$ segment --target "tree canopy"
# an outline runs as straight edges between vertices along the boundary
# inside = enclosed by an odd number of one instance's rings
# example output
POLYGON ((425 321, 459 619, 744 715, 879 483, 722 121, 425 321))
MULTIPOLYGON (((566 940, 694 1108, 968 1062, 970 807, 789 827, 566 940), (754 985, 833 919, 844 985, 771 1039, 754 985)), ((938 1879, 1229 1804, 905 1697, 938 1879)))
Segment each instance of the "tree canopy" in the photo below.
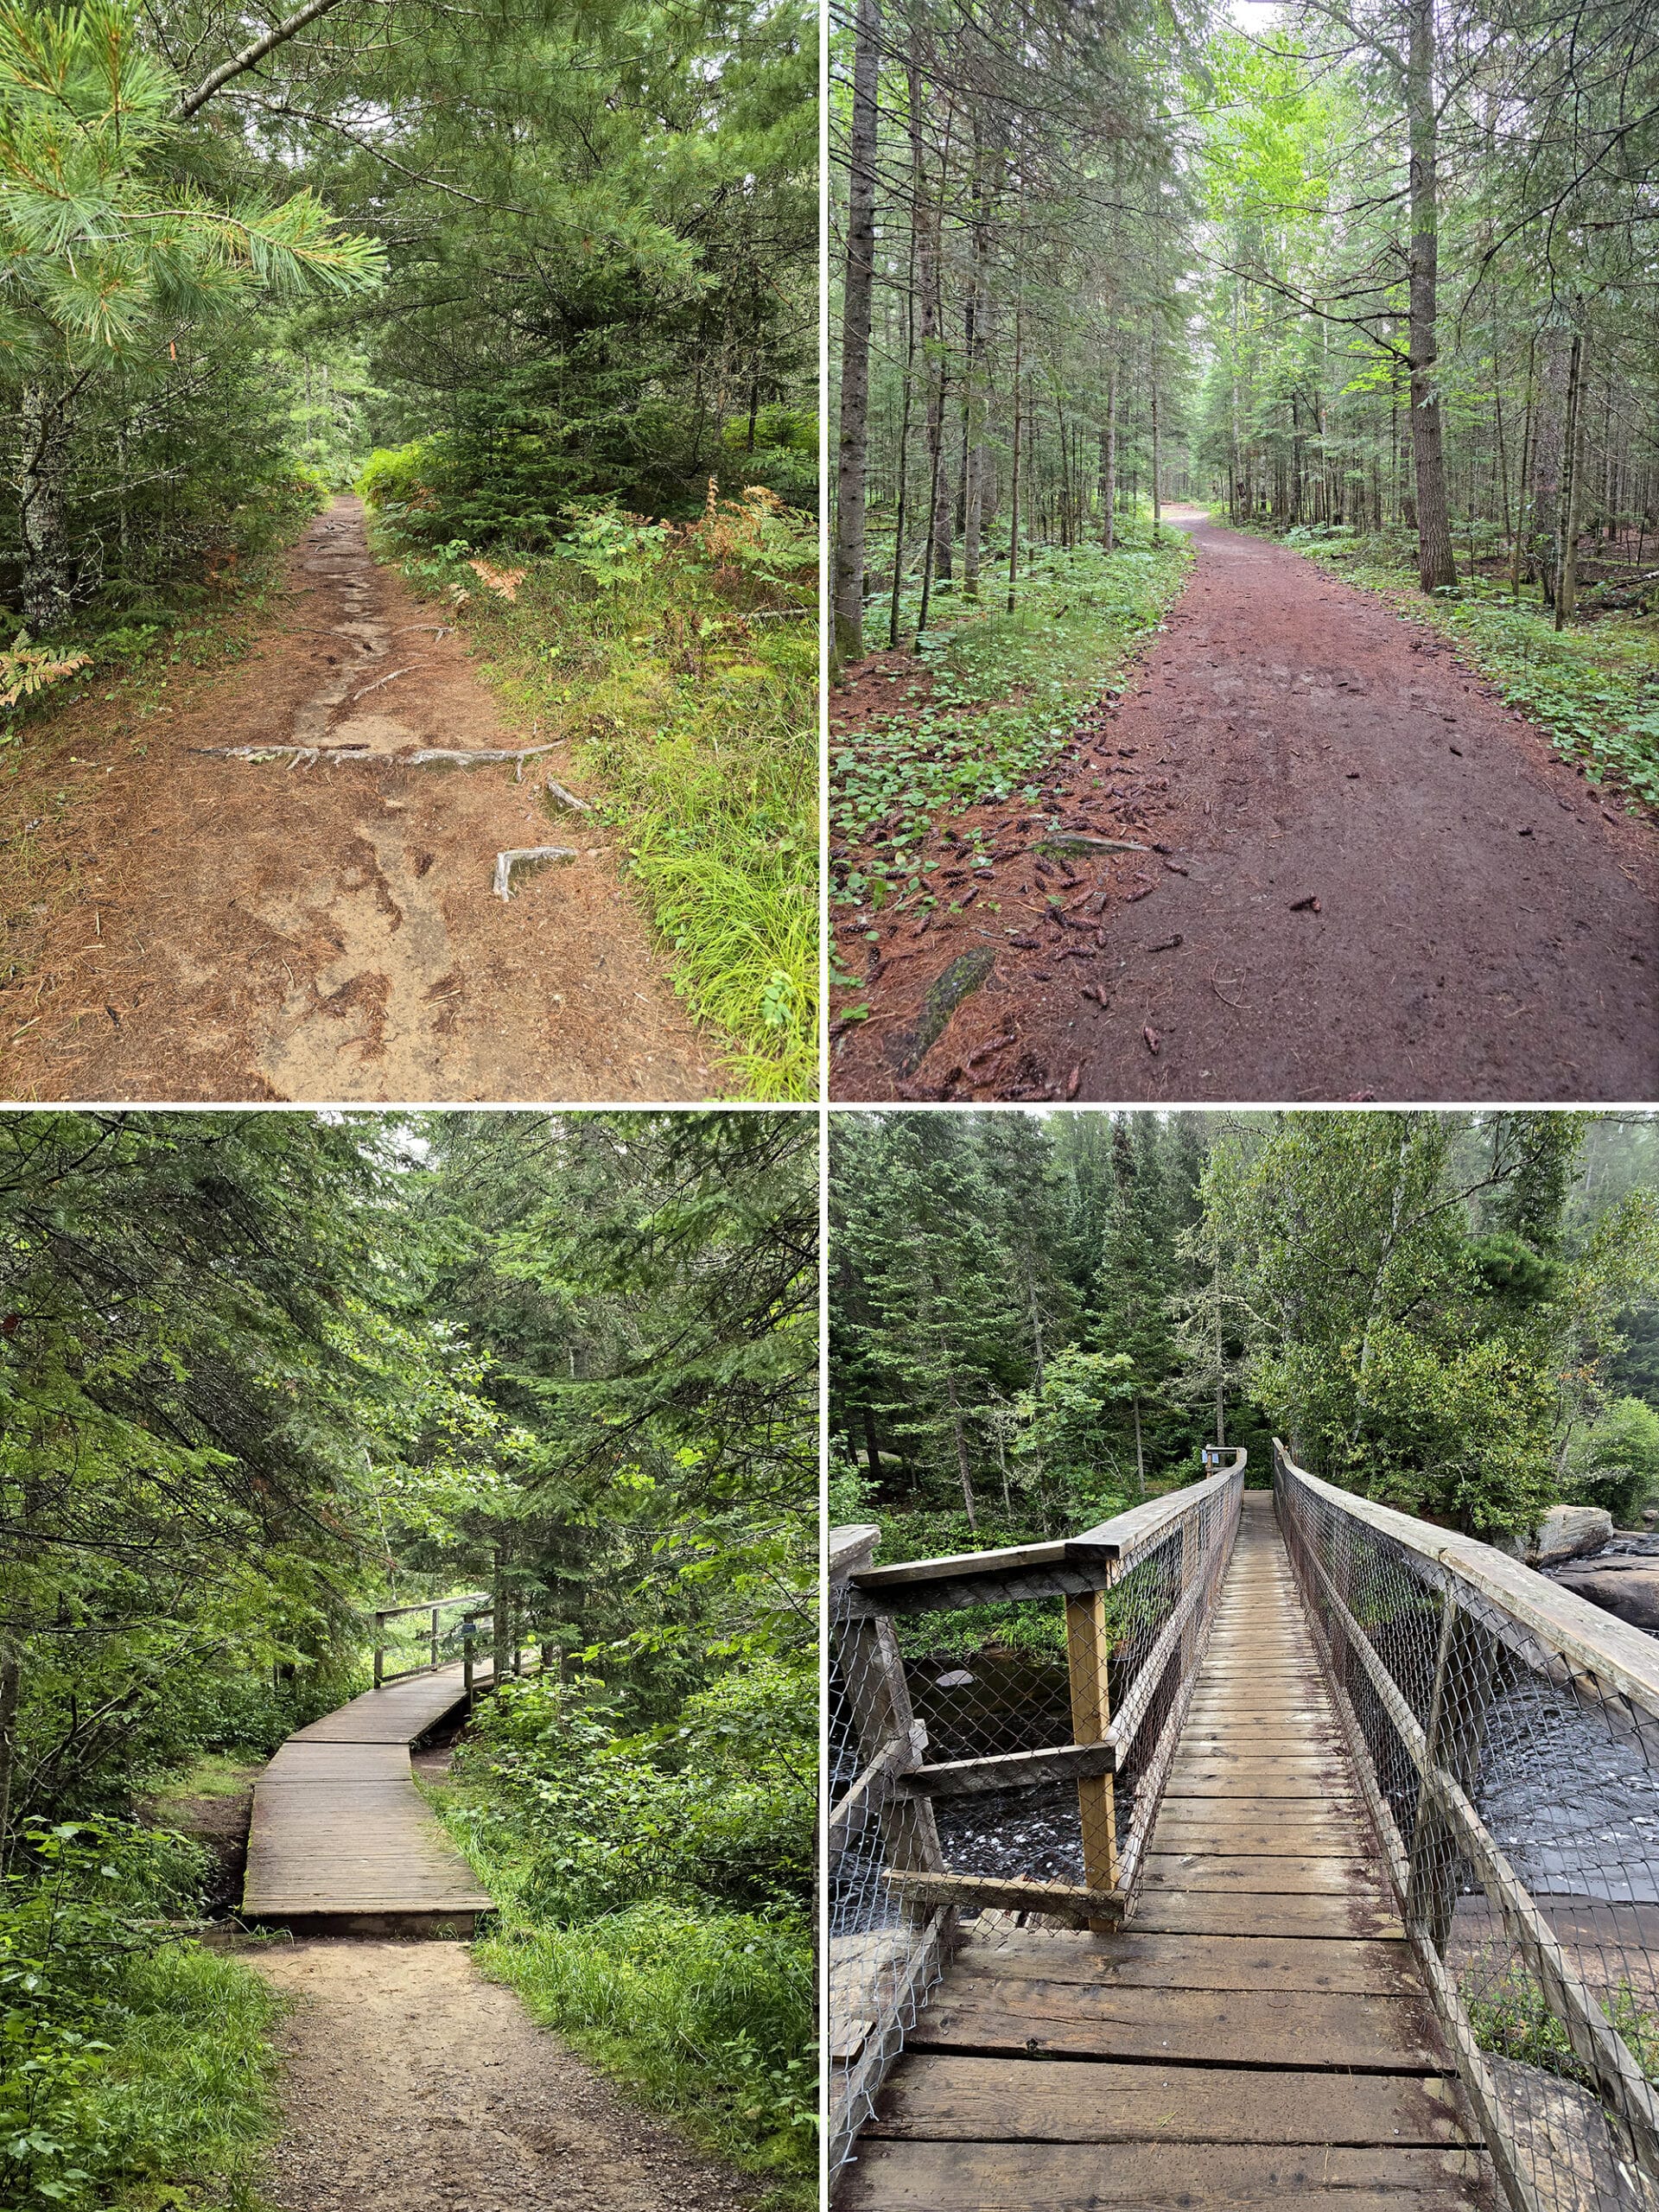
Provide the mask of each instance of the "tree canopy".
POLYGON ((841 1115, 832 1122, 831 1412, 841 1516, 897 1516, 898 1540, 923 1549, 1078 1529, 1142 1495, 1196 1479, 1204 1441, 1244 1443, 1262 1479, 1275 1432, 1318 1473, 1411 1511, 1498 1540, 1526 1532, 1556 1500, 1615 1501, 1628 1517, 1652 1490, 1649 1421, 1659 1404, 1647 1346, 1659 1294, 1659 1155, 1652 1117, 1535 1112, 1147 1112, 1116 1115, 841 1115))
POLYGON ((688 518, 702 507, 710 474, 810 501, 816 474, 809 415, 814 329, 814 35, 796 0, 690 8, 624 0, 575 10, 536 0, 493 0, 480 11, 430 0, 332 0, 289 10, 88 0, 61 7, 27 0, 0 16, 0 227, 9 276, 0 342, 16 498, 0 529, 1 584, 35 636, 94 601, 109 620, 204 587, 207 555, 269 537, 327 486, 348 483, 375 447, 403 454, 441 541, 543 545, 568 533, 571 503, 589 497, 688 518))

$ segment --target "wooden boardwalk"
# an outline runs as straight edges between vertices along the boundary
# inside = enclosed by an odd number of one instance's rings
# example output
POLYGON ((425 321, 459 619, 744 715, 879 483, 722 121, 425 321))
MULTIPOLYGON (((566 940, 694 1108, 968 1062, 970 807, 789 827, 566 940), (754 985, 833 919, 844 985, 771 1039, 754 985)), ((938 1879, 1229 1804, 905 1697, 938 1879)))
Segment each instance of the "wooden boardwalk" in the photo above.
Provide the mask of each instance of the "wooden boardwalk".
POLYGON ((256 1785, 241 1916, 324 1934, 433 1932, 443 1927, 470 1935, 474 1916, 492 1905, 414 1784, 408 1747, 464 1700, 463 1668, 457 1664, 366 1693, 287 1738, 256 1785))
POLYGON ((1112 1936, 1018 1927, 1011 1915, 987 1912, 969 1929, 880 2094, 836 2201, 851 2212, 1084 2212, 1084 2208, 1335 2208, 1345 2212, 1436 2212, 1499 2203, 1495 2179, 1395 1912, 1298 1600, 1269 1492, 1245 1492, 1240 1533, 1148 1852, 1138 1908, 1126 1929, 1112 1936))

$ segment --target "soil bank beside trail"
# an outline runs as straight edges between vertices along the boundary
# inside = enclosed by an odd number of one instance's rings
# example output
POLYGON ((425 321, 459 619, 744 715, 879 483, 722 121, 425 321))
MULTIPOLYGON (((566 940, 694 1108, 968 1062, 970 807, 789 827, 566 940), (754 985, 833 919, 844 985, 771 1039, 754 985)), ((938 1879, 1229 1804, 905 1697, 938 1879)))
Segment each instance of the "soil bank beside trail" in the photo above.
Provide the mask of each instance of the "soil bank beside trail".
POLYGON ((404 766, 394 756, 423 747, 518 749, 532 741, 509 728, 453 632, 369 553, 359 501, 340 498, 307 531, 290 556, 287 610, 248 659, 148 725, 144 747, 114 735, 77 743, 76 793, 40 863, 48 893, 68 868, 76 888, 14 929, 15 978, 0 994, 0 1087, 14 1100, 697 1100, 721 1089, 620 873, 615 834, 543 803, 544 776, 571 779, 563 749, 514 765, 404 766), (517 873, 508 904, 492 891, 497 852, 548 844, 575 849, 575 861, 517 873), (198 748, 240 745, 323 747, 318 765, 214 758, 198 748), (366 747, 368 758, 327 762, 328 749, 366 747))
MULTIPOLYGON (((1088 715, 1040 810, 988 805, 972 813, 995 831, 997 861, 965 912, 918 931, 912 916, 885 925, 868 1022, 848 1030, 831 1060, 833 1096, 1077 1097, 1096 1100, 1650 1100, 1659 1096, 1659 836, 1612 810, 1433 633, 1297 554, 1186 514, 1169 518, 1192 533, 1198 559, 1165 629, 1141 657, 1133 691, 1088 715), (929 1047, 928 995, 968 952, 995 958, 929 1047), (1061 865, 1033 851, 1053 817, 1068 827, 1147 847, 1107 861, 1069 853, 1061 865)), ((841 954, 856 979, 867 950, 861 922, 841 954)))
POLYGON ((286 2125, 264 2188, 280 2212, 739 2212, 753 2196, 739 2177, 690 2149, 676 2133, 633 2110, 606 2080, 531 2020, 510 1989, 485 1980, 461 1943, 324 1941, 260 1948, 244 1955, 294 2004, 280 2031, 286 2125))

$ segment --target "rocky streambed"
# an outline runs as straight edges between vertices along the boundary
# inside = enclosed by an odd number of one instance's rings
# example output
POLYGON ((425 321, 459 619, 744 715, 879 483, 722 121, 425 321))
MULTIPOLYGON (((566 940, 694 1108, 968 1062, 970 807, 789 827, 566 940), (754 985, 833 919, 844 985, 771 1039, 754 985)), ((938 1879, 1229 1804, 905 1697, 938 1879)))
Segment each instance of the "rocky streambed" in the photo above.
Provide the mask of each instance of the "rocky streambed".
POLYGON ((1596 1548, 1555 1562, 1540 1562, 1539 1571, 1551 1580, 1640 1630, 1659 1636, 1659 1533, 1616 1532, 1596 1548))

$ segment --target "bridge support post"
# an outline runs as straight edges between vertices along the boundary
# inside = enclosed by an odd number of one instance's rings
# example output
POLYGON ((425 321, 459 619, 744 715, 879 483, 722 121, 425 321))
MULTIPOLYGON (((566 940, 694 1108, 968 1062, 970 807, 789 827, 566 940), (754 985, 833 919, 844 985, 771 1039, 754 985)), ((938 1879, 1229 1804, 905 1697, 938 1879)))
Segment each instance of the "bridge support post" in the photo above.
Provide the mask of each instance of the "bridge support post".
POLYGON ((374 1614, 373 1687, 379 1689, 383 1685, 384 1662, 384 1639, 385 1614, 378 1610, 374 1614))
MULTIPOLYGON (((1080 1745, 1104 1740, 1111 1719, 1109 1674, 1111 1638, 1108 1614, 1108 1589, 1099 1589, 1065 1599, 1073 1741, 1080 1745)), ((1111 1891, 1117 1886, 1117 1856, 1113 1774, 1079 1777, 1077 1784, 1085 1883, 1091 1890, 1111 1891)), ((1090 1921, 1093 1932, 1114 1933, 1116 1923, 1090 1921)))

